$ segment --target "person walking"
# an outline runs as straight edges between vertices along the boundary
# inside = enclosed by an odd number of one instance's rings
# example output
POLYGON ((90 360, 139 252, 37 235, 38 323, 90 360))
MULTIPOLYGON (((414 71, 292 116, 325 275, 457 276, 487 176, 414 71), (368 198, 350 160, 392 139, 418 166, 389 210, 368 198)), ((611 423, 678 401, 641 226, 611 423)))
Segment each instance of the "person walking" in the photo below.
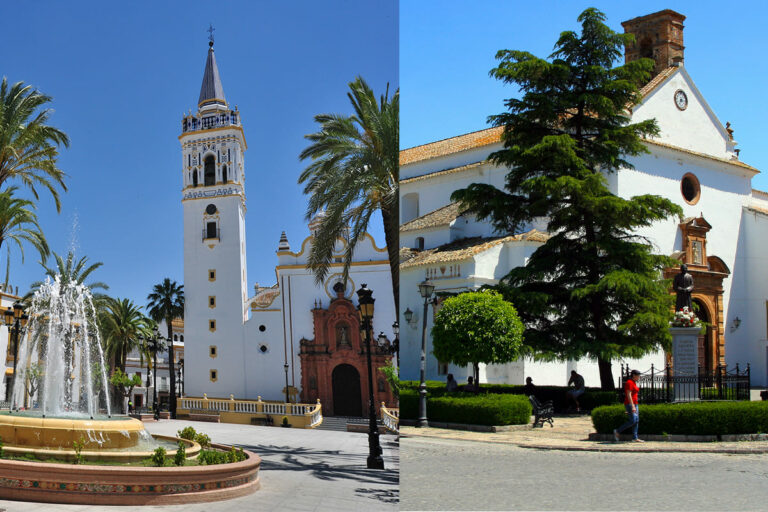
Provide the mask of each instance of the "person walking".
POLYGON ((632 427, 633 438, 632 442, 645 442, 638 437, 639 419, 638 396, 639 388, 637 383, 641 374, 638 370, 632 370, 630 378, 626 380, 624 387, 624 403, 628 418, 626 422, 613 431, 615 441, 620 441, 620 433, 630 427, 632 427))

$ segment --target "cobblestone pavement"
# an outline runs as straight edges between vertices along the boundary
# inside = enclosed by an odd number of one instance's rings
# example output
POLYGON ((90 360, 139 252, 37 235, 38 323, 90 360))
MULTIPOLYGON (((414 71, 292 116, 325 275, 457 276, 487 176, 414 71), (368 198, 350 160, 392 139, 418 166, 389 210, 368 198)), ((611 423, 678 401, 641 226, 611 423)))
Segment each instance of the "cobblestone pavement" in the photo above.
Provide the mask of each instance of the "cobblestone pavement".
POLYGON ((366 434, 298 429, 171 420, 145 423, 146 430, 155 434, 176 435, 176 431, 188 425, 209 435, 214 442, 242 446, 262 456, 261 489, 251 495, 221 502, 168 506, 122 507, 41 504, 0 500, 0 511, 23 512, 137 511, 174 510, 181 512, 302 511, 325 511, 398 510, 399 458, 398 442, 393 435, 381 436, 386 471, 367 470, 366 465, 368 446, 366 434))
POLYGON ((495 433, 432 428, 401 427, 401 434, 405 437, 433 438, 508 444, 515 445, 520 447, 556 450, 630 452, 680 452, 749 454, 768 453, 768 441, 712 442, 675 442, 649 441, 645 443, 598 441, 587 440, 589 433, 594 432, 590 416, 555 416, 554 427, 548 425, 535 429, 527 428, 495 433))
POLYGON ((762 454, 742 455, 702 453, 657 453, 595 452, 527 449, 510 443, 462 441, 435 437, 401 438, 401 510, 664 510, 689 511, 734 510, 742 511, 765 510, 768 502, 768 459, 762 454))

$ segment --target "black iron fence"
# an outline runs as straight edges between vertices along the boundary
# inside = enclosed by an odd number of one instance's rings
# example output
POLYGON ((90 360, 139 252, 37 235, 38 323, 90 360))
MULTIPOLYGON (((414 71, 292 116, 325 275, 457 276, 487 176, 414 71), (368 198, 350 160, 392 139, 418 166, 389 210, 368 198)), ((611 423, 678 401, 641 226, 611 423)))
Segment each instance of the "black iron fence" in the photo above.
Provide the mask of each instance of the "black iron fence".
MULTIPOLYGON (((750 370, 749 363, 743 371, 737 365, 729 371, 725 366, 719 366, 710 372, 699 366, 697 375, 675 375, 672 367, 668 365, 662 368, 655 368, 653 364, 650 370, 641 374, 638 383, 639 391, 638 402, 647 404, 675 402, 685 402, 701 400, 709 401, 714 400, 750 400, 750 370)), ((622 364, 619 382, 619 399, 623 404, 624 398, 623 384, 630 376, 631 368, 627 365, 622 364)))

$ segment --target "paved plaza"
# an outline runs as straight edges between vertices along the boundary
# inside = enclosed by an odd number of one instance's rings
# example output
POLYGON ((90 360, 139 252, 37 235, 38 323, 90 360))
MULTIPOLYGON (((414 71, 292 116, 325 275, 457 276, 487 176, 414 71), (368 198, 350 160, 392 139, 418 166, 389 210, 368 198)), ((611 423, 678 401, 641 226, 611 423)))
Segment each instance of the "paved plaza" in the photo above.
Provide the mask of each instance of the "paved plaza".
POLYGON ((401 510, 669 510, 692 511, 727 510, 764 510, 768 501, 768 459, 762 454, 665 453, 550 450, 533 449, 507 443, 471 441, 432 437, 402 437, 401 510))
POLYGON ((367 470, 366 465, 368 447, 366 434, 315 430, 199 422, 176 420, 162 420, 145 424, 147 430, 153 434, 172 435, 185 426, 191 425, 197 430, 209 434, 213 442, 241 446, 262 456, 261 477, 261 489, 249 496, 221 502, 168 506, 116 507, 40 504, 0 500, 0 509, 8 512, 23 511, 94 511, 107 509, 111 511, 136 510, 177 510, 186 512, 205 511, 324 511, 399 510, 399 461, 398 444, 395 436, 387 435, 381 437, 386 471, 367 470))

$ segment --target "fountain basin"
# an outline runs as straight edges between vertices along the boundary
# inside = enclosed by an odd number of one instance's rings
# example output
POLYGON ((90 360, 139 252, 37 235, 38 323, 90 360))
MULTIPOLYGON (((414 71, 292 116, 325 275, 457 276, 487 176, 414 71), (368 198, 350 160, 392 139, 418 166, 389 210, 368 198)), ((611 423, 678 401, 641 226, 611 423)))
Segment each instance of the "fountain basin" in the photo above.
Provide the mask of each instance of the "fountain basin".
POLYGON ((85 440, 83 451, 100 451, 106 449, 126 449, 137 446, 142 439, 146 439, 147 435, 142 422, 133 418, 120 416, 107 419, 83 419, 63 417, 46 417, 28 412, 20 412, 10 413, 4 410, 0 415, 0 436, 4 445, 11 447, 58 449, 73 449, 73 443, 81 439, 85 440))
MULTIPOLYGON (((39 462, 0 460, 0 498, 5 499, 55 503, 117 505, 148 505, 177 504, 220 501, 253 493, 260 488, 259 472, 261 459, 253 453, 246 451, 247 459, 236 463, 200 466, 170 467, 131 467, 55 464, 39 462)), ((230 446, 212 445, 216 449, 229 450, 230 446)))

